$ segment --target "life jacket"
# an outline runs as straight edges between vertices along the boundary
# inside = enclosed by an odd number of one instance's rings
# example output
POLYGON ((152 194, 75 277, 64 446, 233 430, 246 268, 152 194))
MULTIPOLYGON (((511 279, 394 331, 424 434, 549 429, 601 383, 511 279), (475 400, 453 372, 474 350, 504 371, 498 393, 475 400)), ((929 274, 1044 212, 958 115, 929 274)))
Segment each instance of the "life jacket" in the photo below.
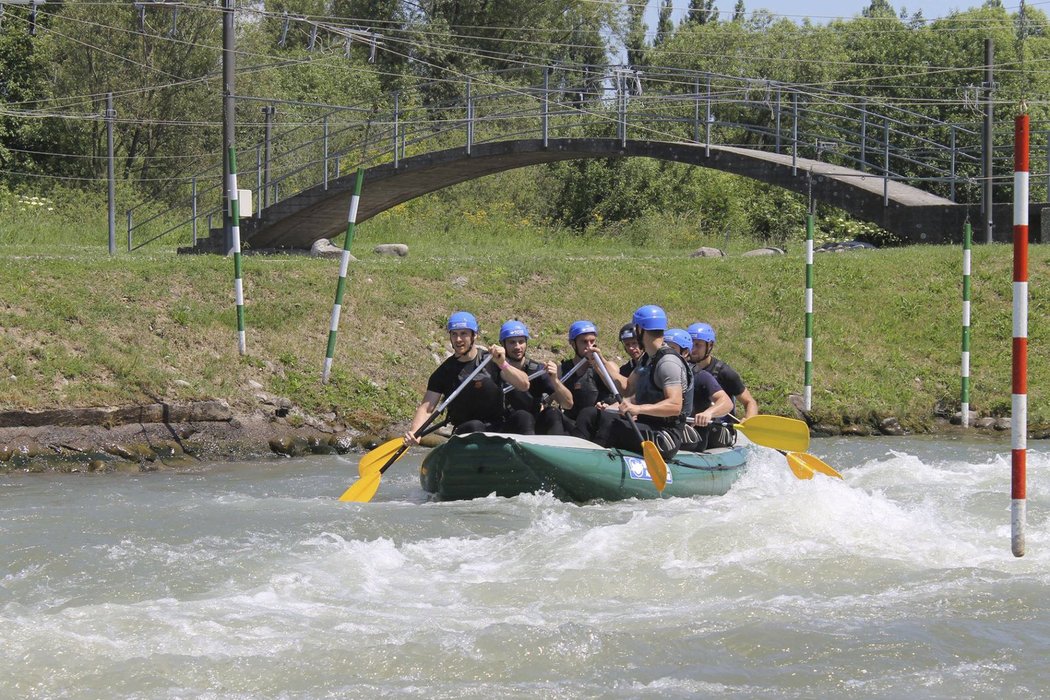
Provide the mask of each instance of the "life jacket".
MULTIPOLYGON (((573 397, 573 408, 564 412, 570 418, 575 419, 583 408, 592 407, 599 402, 612 403, 613 395, 588 362, 569 378, 567 386, 573 397)), ((562 361, 560 368, 560 375, 564 376, 576 363, 577 359, 562 361)))
MULTIPOLYGON (((514 388, 504 396, 507 411, 520 410, 525 410, 533 414, 538 415, 543 397, 543 393, 534 388, 541 385, 533 379, 529 390, 525 391, 514 388)), ((543 365, 538 362, 526 359, 521 369, 527 375, 531 375, 542 369, 543 365)))
MULTIPOLYGON (((496 421, 503 417, 504 409, 504 393, 491 370, 491 363, 478 373, 474 378, 448 407, 448 417, 454 426, 471 420, 496 421)), ((473 361, 462 363, 458 376, 459 381, 463 380, 490 354, 480 349, 473 361)))
MULTIPOLYGON (((710 364, 705 368, 721 385, 720 376, 724 370, 729 366, 726 363, 712 356, 710 364)), ((736 423, 729 415, 735 416, 737 404, 736 397, 728 392, 726 392, 733 404, 733 408, 728 415, 717 418, 715 422, 732 427, 736 423)))
POLYGON ((659 362, 665 357, 669 355, 677 359, 682 365, 685 370, 686 378, 686 385, 682 388, 683 400, 682 408, 678 416, 662 417, 647 415, 640 418, 646 423, 656 428, 676 428, 680 429, 685 425, 688 407, 685 400, 688 394, 690 404, 693 388, 692 370, 678 352, 666 346, 662 346, 652 358, 645 357, 635 371, 642 373, 641 380, 642 384, 637 386, 635 403, 641 404, 656 403, 664 399, 664 393, 663 388, 656 385, 654 371, 659 362))

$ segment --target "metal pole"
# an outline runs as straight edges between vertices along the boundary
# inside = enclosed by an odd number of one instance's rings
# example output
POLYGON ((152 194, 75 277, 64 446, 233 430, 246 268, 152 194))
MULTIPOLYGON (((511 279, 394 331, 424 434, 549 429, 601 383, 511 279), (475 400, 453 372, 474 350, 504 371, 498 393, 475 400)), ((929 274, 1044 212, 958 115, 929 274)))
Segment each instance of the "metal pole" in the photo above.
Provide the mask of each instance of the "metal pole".
POLYGON ((263 144, 257 144, 256 149, 256 191, 255 204, 257 208, 257 213, 260 215, 263 207, 263 193, 262 174, 263 144))
POLYGON ((890 171, 889 166, 889 121, 888 117, 884 123, 884 151, 883 155, 884 167, 884 174, 883 203, 884 207, 888 207, 889 203, 888 191, 889 175, 890 171))
POLYGON ((395 91, 394 96, 393 121, 393 158, 394 156, 393 166, 396 170, 399 166, 399 133, 400 129, 399 118, 399 93, 395 91))
POLYGON ((108 241, 109 253, 112 257, 116 253, 115 230, 115 166, 114 143, 114 133, 115 111, 113 105, 113 95, 110 91, 107 95, 106 105, 107 139, 107 151, 108 157, 107 168, 108 190, 108 241))
POLYGON ((544 69, 543 81, 542 120, 542 133, 543 147, 546 149, 549 145, 549 78, 551 69, 549 66, 544 69))
MULTIPOLYGON (((223 132, 224 174, 227 178, 231 170, 229 155, 235 146, 235 86, 236 54, 234 14, 235 0, 223 0, 223 48, 222 53, 223 75, 223 132)), ((229 252, 233 244, 232 222, 228 191, 223 201, 224 247, 229 252)))
POLYGON ((271 157, 272 135, 273 118, 276 110, 275 106, 271 105, 263 108, 265 119, 264 144, 264 168, 263 172, 264 188, 264 207, 270 206, 271 167, 271 157))
POLYGON ((192 231, 193 246, 196 247, 198 240, 198 203, 197 180, 195 176, 191 180, 191 189, 192 231))
POLYGON ((861 129, 860 144, 861 148, 860 153, 860 169, 862 172, 866 170, 867 164, 866 159, 867 155, 866 146, 867 135, 868 113, 866 105, 866 100, 863 100, 861 110, 861 129))
POLYGON ((964 428, 969 426, 970 373, 971 303, 971 265, 972 231, 971 223, 967 221, 964 226, 963 259, 963 299, 962 330, 961 375, 961 424, 964 428))
POLYGON ((991 38, 985 38, 985 82, 984 86, 986 98, 983 127, 983 169, 982 210, 985 220, 985 242, 990 244, 993 240, 993 167, 993 145, 994 107, 993 103, 994 83, 993 77, 994 43, 991 38))
POLYGON ((133 218, 133 210, 128 208, 127 213, 127 238, 128 252, 131 252, 132 248, 132 240, 133 218))
POLYGON ((1021 115, 1015 118, 1013 230, 1013 321, 1011 426, 1012 444, 1012 477, 1011 500, 1012 552, 1017 558, 1025 554, 1026 489, 1027 427, 1027 354, 1028 332, 1028 266, 1029 202, 1029 115, 1021 115))
POLYGON ((473 118, 472 85, 472 81, 468 78, 466 85, 466 112, 467 118, 466 133, 467 137, 466 150, 467 155, 471 154, 473 139, 473 118))
POLYGON ((798 136, 798 92, 793 90, 792 95, 792 175, 797 177, 798 136))
POLYGON ((712 92, 711 77, 708 73, 707 78, 706 112, 705 119, 705 157, 710 157, 711 127, 713 121, 712 106, 712 92))
POLYGON ((781 151, 781 89, 778 85, 776 95, 775 118, 775 151, 778 155, 781 151))
POLYGON ((694 104, 694 142, 699 144, 700 140, 700 96, 699 75, 694 80, 695 93, 694 104))
POLYGON ((950 175, 951 175, 950 186, 950 198, 953 202, 956 201, 956 183, 957 177, 956 173, 957 159, 957 148, 956 144, 957 134, 956 135, 957 127, 953 125, 950 131, 951 160, 950 164, 951 168, 950 175))
MULTIPOLYGON (((329 170, 328 166, 329 150, 329 133, 328 116, 324 116, 322 125, 323 131, 323 189, 328 191, 329 185, 329 170)), ((367 148, 367 143, 364 147, 367 148)))

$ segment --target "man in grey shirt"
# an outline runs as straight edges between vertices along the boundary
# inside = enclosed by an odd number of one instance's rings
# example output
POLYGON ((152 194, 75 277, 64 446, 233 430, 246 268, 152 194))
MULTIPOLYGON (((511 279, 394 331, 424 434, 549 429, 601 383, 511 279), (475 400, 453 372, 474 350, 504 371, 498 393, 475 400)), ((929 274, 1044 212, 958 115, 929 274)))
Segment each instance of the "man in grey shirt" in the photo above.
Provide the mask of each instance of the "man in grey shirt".
POLYGON ((665 460, 673 457, 682 444, 685 421, 684 391, 690 384, 688 366, 679 354, 664 343, 664 332, 668 327, 666 314, 660 306, 646 305, 638 309, 633 316, 636 337, 641 341, 645 354, 638 366, 630 375, 625 397, 616 407, 620 413, 605 412, 609 406, 600 403, 592 410, 580 414, 574 434, 602 445, 642 453, 641 443, 630 421, 636 420, 644 440, 653 440, 665 460))

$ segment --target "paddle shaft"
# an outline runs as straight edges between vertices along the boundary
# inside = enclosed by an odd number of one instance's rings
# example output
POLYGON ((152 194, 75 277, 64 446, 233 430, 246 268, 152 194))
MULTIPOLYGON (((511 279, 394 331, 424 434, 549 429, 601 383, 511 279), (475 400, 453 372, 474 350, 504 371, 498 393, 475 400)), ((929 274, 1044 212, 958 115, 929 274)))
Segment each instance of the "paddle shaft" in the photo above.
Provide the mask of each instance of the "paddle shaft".
MULTIPOLYGON (((586 357, 579 359, 579 361, 563 375, 559 378, 559 382, 563 382, 573 375, 574 373, 588 361, 586 357)), ((553 394, 544 399, 544 405, 548 406, 553 402, 554 398, 553 394)))
MULTIPOLYGON (((607 387, 612 392, 617 403, 622 403, 623 398, 604 363, 604 358, 598 353, 594 353, 597 360, 597 365, 607 387)), ((640 443, 644 443, 645 441, 634 417, 628 415, 628 419, 640 443)))
MULTIPOLYGON (((540 377, 546 373, 546 369, 542 368, 527 376, 530 381, 536 379, 540 377)), ((503 393, 508 394, 516 388, 511 385, 503 387, 503 393)))

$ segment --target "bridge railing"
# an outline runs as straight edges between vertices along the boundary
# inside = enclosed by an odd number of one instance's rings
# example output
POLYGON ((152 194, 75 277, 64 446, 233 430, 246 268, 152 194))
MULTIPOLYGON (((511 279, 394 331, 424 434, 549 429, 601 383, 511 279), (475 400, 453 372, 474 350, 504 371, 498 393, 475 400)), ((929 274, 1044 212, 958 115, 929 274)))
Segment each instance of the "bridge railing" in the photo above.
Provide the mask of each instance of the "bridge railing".
MULTIPOLYGON (((648 68, 641 74, 616 66, 586 71, 557 67, 541 72, 541 82, 536 82, 536 70, 472 76, 451 87, 459 93, 446 100, 424 105, 417 97, 423 90, 389 94, 377 103, 334 106, 239 97, 239 136, 249 135, 249 144, 238 151, 239 187, 253 190, 253 214, 311 188, 327 188, 333 180, 353 172, 360 164, 399 163, 409 156, 450 148, 472 149, 475 144, 518 139, 584 137, 676 141, 749 148, 790 156, 834 163, 891 181, 907 181, 955 200, 960 183, 971 182, 980 173, 980 130, 973 124, 943 122, 906 109, 812 87, 680 69, 648 68)), ((129 248, 136 233, 140 246, 176 232, 212 230, 221 224, 222 194, 221 163, 196 177, 190 200, 148 217, 128 214, 129 248), (170 219, 181 208, 189 217, 158 232, 153 222, 170 219)), ((1009 170, 1007 153, 1001 166, 1009 170)))

